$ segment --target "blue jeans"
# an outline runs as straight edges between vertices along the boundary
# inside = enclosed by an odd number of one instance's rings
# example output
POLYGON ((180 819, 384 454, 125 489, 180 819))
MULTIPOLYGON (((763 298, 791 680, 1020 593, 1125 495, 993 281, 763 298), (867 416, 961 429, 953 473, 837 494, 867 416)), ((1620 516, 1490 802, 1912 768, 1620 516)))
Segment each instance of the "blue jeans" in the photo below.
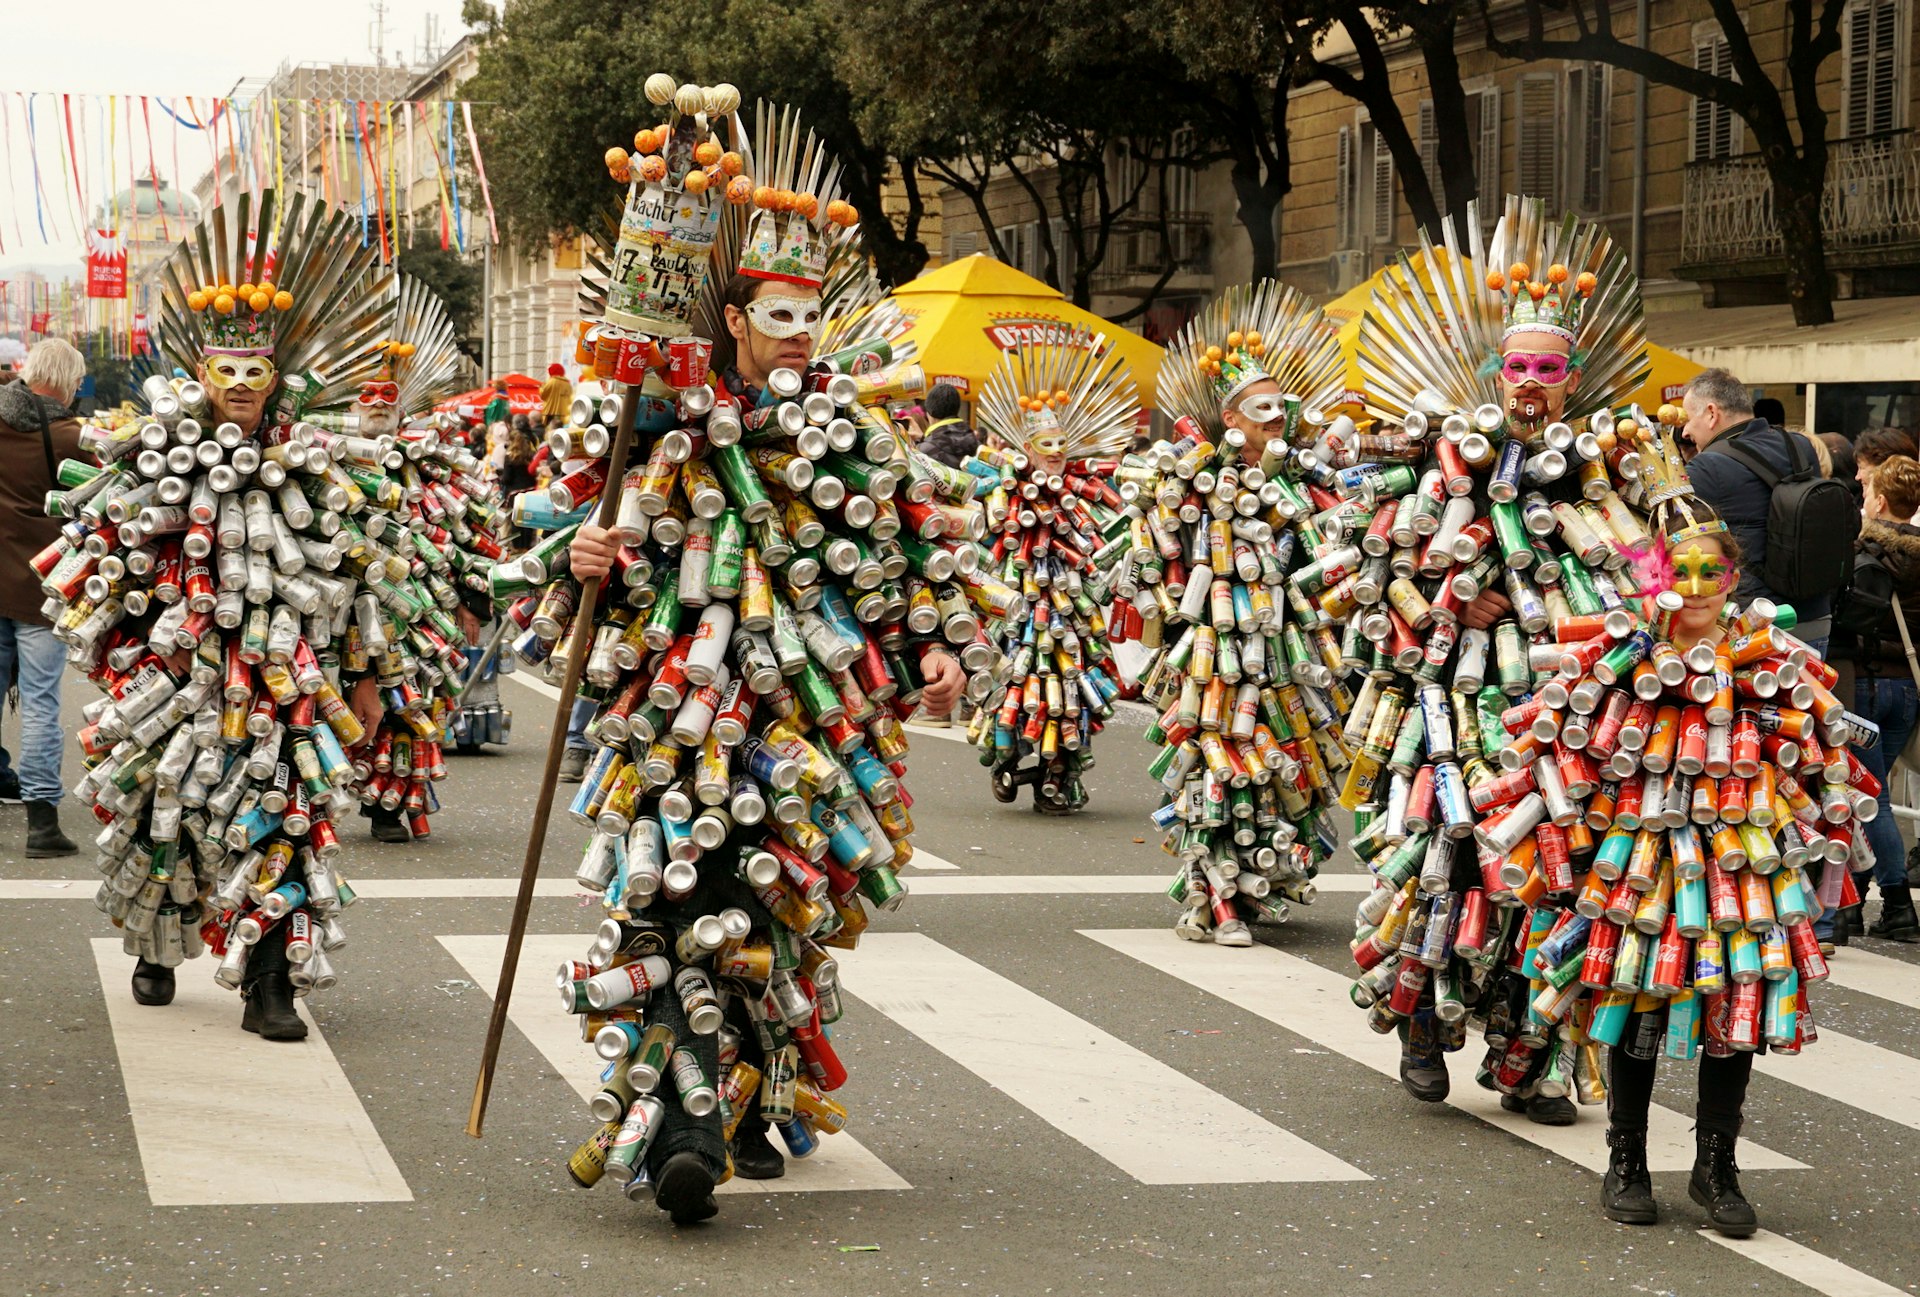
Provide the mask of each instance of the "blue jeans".
POLYGON ((590 723, 600 704, 592 700, 577 698, 573 705, 569 720, 565 744, 567 751, 588 751, 592 746, 584 735, 585 727, 590 723))
POLYGON ((65 737, 60 722, 60 695, 66 652, 47 626, 0 617, 0 682, 17 679, 20 697, 21 734, 17 764, 22 800, 58 803, 62 797, 61 764, 65 737))
MULTIPOLYGON (((1854 711, 1880 726, 1880 740, 1872 747, 1855 749, 1863 762, 1882 782, 1878 815, 1864 827, 1874 858, 1872 876, 1882 889, 1908 885, 1905 848, 1893 814, 1887 783, 1891 767, 1905 747, 1920 718, 1920 694, 1910 676, 1898 676, 1857 678, 1854 711)), ((1855 874, 1856 887, 1865 895, 1866 872, 1855 874)))

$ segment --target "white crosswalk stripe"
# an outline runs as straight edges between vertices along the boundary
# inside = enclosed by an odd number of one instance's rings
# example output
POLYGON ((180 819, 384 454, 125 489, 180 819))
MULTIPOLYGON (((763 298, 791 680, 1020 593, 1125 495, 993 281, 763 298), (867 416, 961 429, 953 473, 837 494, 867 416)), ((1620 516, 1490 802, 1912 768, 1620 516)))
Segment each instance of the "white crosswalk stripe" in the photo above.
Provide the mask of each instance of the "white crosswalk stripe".
POLYGON ((178 978, 175 1001, 167 1007, 137 1005, 128 986, 132 965, 117 939, 93 939, 90 944, 104 995, 150 1199, 155 1206, 178 1206, 411 1201, 413 1195, 326 1040, 301 1004, 311 1034, 301 1042, 269 1042, 239 1031, 240 997, 215 985, 201 964, 178 978), (276 1095, 287 1099, 294 1123, 285 1133, 299 1156, 245 1155, 209 1133, 242 1127, 269 1110, 276 1095))
POLYGON ((840 952, 846 992, 861 999, 1134 1178, 1148 1184, 1257 1183, 1370 1179, 1365 1173, 1209 1089, 1027 989, 920 934, 867 934, 856 950, 840 952))
MULTIPOLYGON (((1373 1032, 1347 996, 1350 979, 1308 961, 1265 946, 1239 950, 1181 941, 1165 930, 1085 930, 1080 934, 1385 1075, 1397 1077, 1398 1051, 1394 1042, 1373 1032)), ((1592 1113, 1569 1127, 1545 1127, 1499 1108, 1499 1095, 1481 1088, 1474 1080, 1476 1057, 1469 1049, 1448 1055, 1452 1089, 1446 1104, 1594 1171, 1604 1171, 1608 1161, 1603 1119, 1592 1113)), ((1693 1162, 1692 1119, 1655 1104, 1650 1119, 1649 1162, 1654 1171, 1689 1169, 1693 1162)), ((1802 1163, 1752 1142, 1742 1143, 1741 1164, 1750 1169, 1806 1169, 1802 1163)))
MULTIPOLYGON (((563 961, 579 958, 588 942, 578 934, 528 934, 524 939, 509 1009, 509 1019, 585 1101, 599 1088, 594 1079, 605 1064, 580 1036, 575 1019, 560 1008, 553 973, 563 961)), ((789 1159, 785 1177, 770 1181, 736 1180, 720 1187, 721 1193, 800 1192, 839 1190, 903 1190, 912 1187, 848 1132, 821 1137, 819 1151, 804 1159, 789 1159)), ((458 961, 472 979, 491 996, 497 985, 506 940, 503 935, 439 936, 438 941, 458 961)), ((583 1110, 583 1131, 590 1129, 583 1110)))

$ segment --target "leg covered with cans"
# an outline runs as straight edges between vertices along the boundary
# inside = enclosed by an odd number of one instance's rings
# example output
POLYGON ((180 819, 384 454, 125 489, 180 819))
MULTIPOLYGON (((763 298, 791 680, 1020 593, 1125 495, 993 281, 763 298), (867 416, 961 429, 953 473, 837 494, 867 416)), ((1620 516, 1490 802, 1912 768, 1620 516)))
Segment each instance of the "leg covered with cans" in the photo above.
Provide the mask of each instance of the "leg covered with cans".
POLYGON ((1341 545, 1353 506, 1308 480, 1318 463, 1308 448, 1341 386, 1336 330, 1297 293, 1270 282, 1233 288, 1209 305, 1172 343, 1159 390, 1181 437, 1123 460, 1117 480, 1128 501, 1129 539, 1113 582, 1115 597, 1132 601, 1151 655, 1142 675, 1142 698, 1160 711, 1146 738, 1160 748, 1148 771, 1168 792, 1154 819, 1179 867, 1168 893, 1184 907, 1174 929, 1184 938, 1235 946, 1252 945, 1251 924, 1286 922, 1291 906, 1315 901, 1312 877, 1336 844, 1331 814, 1350 757, 1339 728, 1352 700, 1338 674, 1344 667, 1338 628, 1347 606, 1351 560, 1341 545))
POLYGON ((1005 450, 982 450, 968 465, 988 485, 985 504, 993 567, 1022 597, 989 630, 1005 661, 1004 675, 969 728, 998 800, 1013 802, 1021 785, 1032 786, 1036 811, 1068 815, 1088 802, 1081 775, 1093 765, 1092 740, 1112 713, 1120 688, 1103 610, 1111 598, 1108 581, 1114 555, 1126 544, 1125 502, 1108 481, 1140 415, 1131 374, 1108 339, 1085 332, 1050 342, 1024 342, 1009 352, 986 383, 979 405, 982 424, 1005 442, 1005 450))

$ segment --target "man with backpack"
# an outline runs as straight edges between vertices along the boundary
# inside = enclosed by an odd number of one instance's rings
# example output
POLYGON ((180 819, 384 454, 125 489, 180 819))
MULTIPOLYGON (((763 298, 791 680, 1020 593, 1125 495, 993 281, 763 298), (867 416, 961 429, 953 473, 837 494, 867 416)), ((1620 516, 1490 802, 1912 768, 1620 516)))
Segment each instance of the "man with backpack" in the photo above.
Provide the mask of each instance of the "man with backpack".
POLYGON ((1736 597, 1742 604, 1760 596, 1792 606, 1799 617, 1794 633, 1823 655, 1829 638, 1834 594, 1846 583, 1860 521, 1858 508, 1844 484, 1828 478, 1818 444, 1808 436, 1776 427, 1755 416, 1748 388, 1726 369, 1708 369, 1690 382, 1682 401, 1686 417, 1683 433, 1698 452, 1688 468, 1694 491, 1726 520, 1744 555, 1736 597))

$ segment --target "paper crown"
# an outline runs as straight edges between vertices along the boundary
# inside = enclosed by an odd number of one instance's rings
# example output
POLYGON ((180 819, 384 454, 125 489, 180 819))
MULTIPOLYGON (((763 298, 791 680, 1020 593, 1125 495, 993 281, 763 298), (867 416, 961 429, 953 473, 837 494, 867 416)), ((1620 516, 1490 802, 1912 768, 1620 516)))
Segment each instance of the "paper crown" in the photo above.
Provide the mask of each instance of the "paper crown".
POLYGON ((295 300, 290 292, 277 288, 271 281, 256 283, 206 285, 187 294, 187 308, 202 317, 201 350, 206 355, 273 356, 278 318, 292 311, 295 300))
POLYGON ((1244 390, 1257 382, 1272 379, 1263 362, 1267 348, 1261 333, 1257 330, 1235 330, 1228 333, 1222 344, 1209 345, 1198 363, 1210 378, 1224 408, 1244 390))
POLYGON ((1544 280, 1532 280, 1530 266, 1516 261, 1506 272, 1492 271, 1487 276, 1488 287, 1497 293, 1504 292, 1502 343, 1521 332, 1544 332, 1565 338, 1571 345, 1578 340, 1581 317, 1598 281, 1590 271, 1572 277, 1567 267, 1557 263, 1549 266, 1544 280))
POLYGON ((1664 536, 1670 551, 1688 540, 1728 532, 1727 524, 1695 495, 1673 429, 1686 418, 1679 406, 1662 405, 1657 422, 1646 420, 1644 414, 1637 417, 1639 473, 1646 504, 1652 515, 1656 532, 1664 536))
POLYGON ((619 146, 607 149, 604 160, 613 179, 629 186, 608 286, 606 320, 615 326, 660 335, 683 332, 702 298, 723 203, 745 204, 755 193, 740 153, 728 145, 736 142, 739 93, 732 85, 678 85, 668 73, 654 73, 644 86, 649 101, 669 110, 665 123, 635 132, 633 153, 619 146))
POLYGON ((763 102, 756 111, 755 173, 760 183, 751 192, 752 209, 738 252, 737 273, 751 277, 791 283, 818 291, 825 282, 828 260, 838 232, 858 224, 858 211, 838 195, 840 168, 810 129, 802 137, 800 117, 791 106, 777 112, 763 102))

